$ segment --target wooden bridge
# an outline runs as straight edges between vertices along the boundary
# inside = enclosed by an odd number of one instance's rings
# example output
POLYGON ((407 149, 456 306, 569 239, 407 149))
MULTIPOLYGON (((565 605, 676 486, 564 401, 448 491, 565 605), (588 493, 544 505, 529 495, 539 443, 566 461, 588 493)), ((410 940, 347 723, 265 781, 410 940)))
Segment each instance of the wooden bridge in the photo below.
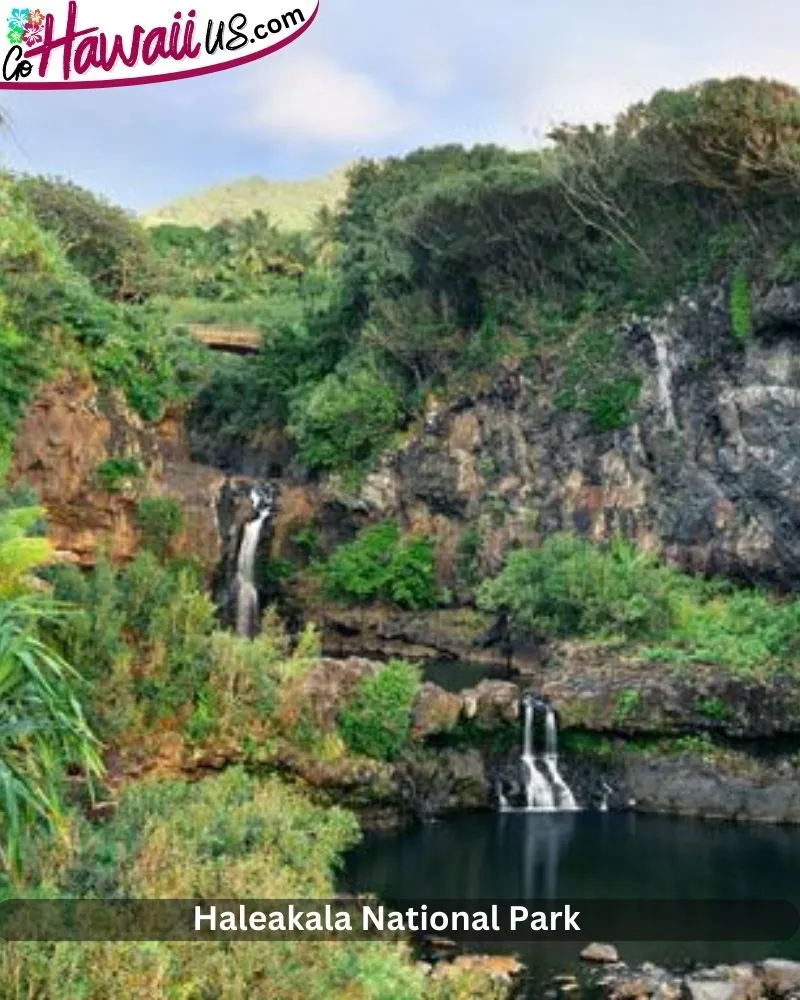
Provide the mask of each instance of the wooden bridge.
POLYGON ((211 324, 190 324, 188 328, 191 334, 196 340, 214 350, 240 354, 253 353, 259 350, 261 343, 261 332, 255 327, 229 327, 211 324))

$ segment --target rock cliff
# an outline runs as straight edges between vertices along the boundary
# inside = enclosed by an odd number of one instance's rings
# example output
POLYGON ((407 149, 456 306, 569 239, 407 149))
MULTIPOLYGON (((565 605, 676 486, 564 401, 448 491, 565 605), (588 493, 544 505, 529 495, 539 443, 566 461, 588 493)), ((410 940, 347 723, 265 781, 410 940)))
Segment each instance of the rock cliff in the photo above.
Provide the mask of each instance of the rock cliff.
POLYGON ((16 437, 12 466, 12 480, 26 482, 35 489, 47 512, 50 536, 63 557, 84 566, 93 565, 101 551, 116 559, 129 559, 136 553, 139 542, 136 518, 137 499, 142 495, 170 497, 180 502, 184 515, 184 529, 176 551, 196 558, 210 571, 220 559, 220 541, 216 515, 217 498, 226 478, 217 470, 190 461, 184 425, 178 413, 171 413, 156 425, 145 424, 117 396, 101 393, 93 381, 79 374, 69 373, 56 382, 43 387, 28 410, 16 437), (132 460, 141 470, 141 475, 122 480, 114 489, 107 489, 98 473, 104 463, 116 459, 132 460))
POLYGON ((572 531, 599 540, 618 530, 648 549, 655 549, 688 569, 792 588, 800 584, 800 285, 774 289, 753 299, 753 338, 744 345, 733 336, 727 291, 721 285, 681 299, 658 318, 633 320, 622 332, 630 370, 641 377, 641 394, 630 425, 614 431, 598 431, 585 413, 558 408, 557 384, 514 367, 489 390, 430 411, 422 427, 398 449, 384 456, 379 469, 366 480, 360 499, 376 517, 398 517, 409 526, 434 532, 439 541, 442 582, 459 590, 458 554, 467 531, 478 532, 482 541, 477 576, 497 570, 509 545, 532 544, 551 532, 572 531))

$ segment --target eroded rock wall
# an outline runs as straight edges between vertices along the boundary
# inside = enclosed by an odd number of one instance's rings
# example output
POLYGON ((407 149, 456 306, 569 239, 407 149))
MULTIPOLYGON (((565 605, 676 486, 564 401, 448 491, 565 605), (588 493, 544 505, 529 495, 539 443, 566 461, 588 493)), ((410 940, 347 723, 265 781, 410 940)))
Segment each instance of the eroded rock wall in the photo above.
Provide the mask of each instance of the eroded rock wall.
POLYGON ((559 409, 556 383, 512 369, 489 391, 429 412, 422 428, 397 450, 384 456, 379 469, 367 479, 361 497, 375 518, 396 516, 410 528, 432 531, 439 540, 442 582, 458 590, 457 553, 467 531, 479 531, 483 543, 479 576, 497 570, 509 545, 533 544, 555 531, 573 531, 597 540, 617 531, 691 569, 795 588, 800 581, 800 285, 755 298, 753 338, 746 346, 737 342, 731 329, 727 291, 721 286, 681 300, 658 319, 632 321, 623 332, 630 369, 643 379, 634 422, 621 430, 598 431, 587 414, 559 409))
POLYGON ((16 436, 11 473, 12 481, 24 481, 34 488, 47 510, 50 537, 64 558, 83 566, 92 566, 102 551, 117 561, 134 557, 139 545, 136 508, 140 495, 169 497, 179 502, 184 513, 184 529, 175 549, 180 554, 194 556, 210 571, 220 559, 220 541, 216 512, 217 498, 226 478, 217 470, 190 461, 185 429, 179 414, 171 414, 156 425, 145 424, 118 396, 103 394, 88 377, 69 372, 57 381, 42 388, 28 410, 16 436), (114 490, 104 488, 97 471, 105 461, 120 458, 135 459, 145 475, 114 490))

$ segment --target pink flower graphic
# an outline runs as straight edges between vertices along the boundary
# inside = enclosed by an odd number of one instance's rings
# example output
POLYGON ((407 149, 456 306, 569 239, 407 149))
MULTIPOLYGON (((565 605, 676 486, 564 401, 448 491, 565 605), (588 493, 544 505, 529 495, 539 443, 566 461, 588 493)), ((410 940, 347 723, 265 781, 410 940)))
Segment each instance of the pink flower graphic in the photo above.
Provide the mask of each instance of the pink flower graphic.
POLYGON ((26 24, 24 35, 24 42, 28 47, 40 44, 43 40, 43 33, 41 28, 42 27, 31 22, 26 24))
POLYGON ((44 22, 47 15, 38 8, 29 12, 29 24, 36 26, 41 26, 44 22))

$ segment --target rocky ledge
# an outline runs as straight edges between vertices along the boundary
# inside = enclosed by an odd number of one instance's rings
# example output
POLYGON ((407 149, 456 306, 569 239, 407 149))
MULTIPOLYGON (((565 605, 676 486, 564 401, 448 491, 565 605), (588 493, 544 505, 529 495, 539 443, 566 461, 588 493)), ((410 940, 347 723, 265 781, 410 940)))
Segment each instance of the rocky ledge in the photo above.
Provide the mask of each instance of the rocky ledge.
MULTIPOLYGON (((600 987, 609 1000, 733 1000, 796 1000, 800 997, 800 963, 778 959, 768 959, 761 963, 743 963, 698 969, 688 974, 677 975, 650 963, 631 968, 623 963, 616 963, 589 978, 590 987, 600 987)), ((575 994, 580 990, 577 979, 573 979, 574 986, 568 992, 575 994)), ((562 990, 566 983, 562 976, 558 985, 562 990)))
POLYGON ((528 678, 558 712, 562 727, 626 735, 674 735, 704 731, 729 738, 742 739, 800 735, 800 690, 793 675, 774 673, 767 677, 734 673, 729 669, 714 664, 692 663, 684 665, 652 662, 621 646, 592 643, 561 642, 549 647, 546 666, 528 678))

